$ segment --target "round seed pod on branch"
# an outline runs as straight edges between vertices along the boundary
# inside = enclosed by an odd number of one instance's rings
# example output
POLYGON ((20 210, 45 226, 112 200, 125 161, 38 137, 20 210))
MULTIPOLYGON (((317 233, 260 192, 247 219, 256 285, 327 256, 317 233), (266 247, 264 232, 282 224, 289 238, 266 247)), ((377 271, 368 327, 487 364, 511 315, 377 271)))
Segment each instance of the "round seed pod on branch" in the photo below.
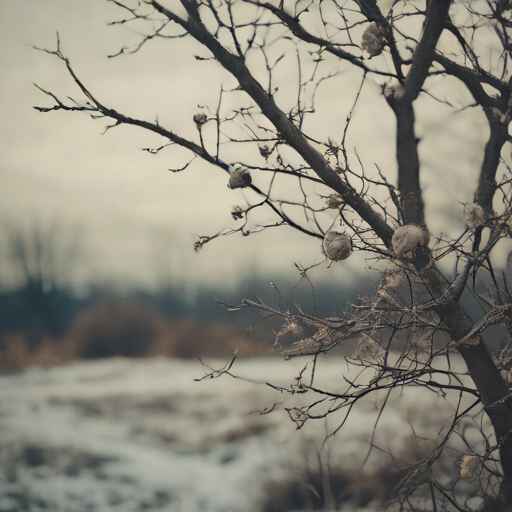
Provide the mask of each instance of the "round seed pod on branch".
POLYGON ((264 144, 258 144, 258 148, 261 156, 265 158, 267 161, 272 152, 268 145, 264 144))
POLYGON ((403 85, 396 81, 391 81, 385 85, 383 90, 385 98, 389 101, 397 101, 403 98, 405 93, 405 89, 403 85))
POLYGON ((485 218, 484 212, 482 207, 475 203, 470 204, 466 204, 464 207, 464 219, 468 227, 471 231, 475 231, 476 229, 484 224, 485 218))
POLYGON ((245 188, 251 185, 252 181, 251 176, 249 172, 246 168, 240 167, 235 169, 235 168, 230 167, 231 175, 229 179, 228 186, 230 189, 245 188))
POLYGON ((234 206, 232 211, 231 214, 234 220, 237 220, 242 219, 245 213, 245 211, 239 206, 234 206))
POLYGON ((201 129, 202 125, 204 125, 207 121, 207 116, 203 113, 198 113, 193 116, 193 120, 195 123, 199 131, 201 129))
POLYGON ((363 34, 361 44, 362 49, 367 51, 371 57, 373 57, 380 55, 387 44, 385 37, 386 31, 384 27, 378 23, 372 22, 366 29, 363 34))
POLYGON ((339 261, 347 259, 350 255, 352 251, 352 242, 350 236, 334 231, 329 231, 325 236, 323 242, 323 249, 326 256, 333 261, 339 261))
POLYGON ((395 231, 392 238, 392 247, 395 255, 402 256, 411 251, 418 245, 428 245, 429 239, 429 234, 426 229, 415 225, 410 224, 397 228, 395 231))

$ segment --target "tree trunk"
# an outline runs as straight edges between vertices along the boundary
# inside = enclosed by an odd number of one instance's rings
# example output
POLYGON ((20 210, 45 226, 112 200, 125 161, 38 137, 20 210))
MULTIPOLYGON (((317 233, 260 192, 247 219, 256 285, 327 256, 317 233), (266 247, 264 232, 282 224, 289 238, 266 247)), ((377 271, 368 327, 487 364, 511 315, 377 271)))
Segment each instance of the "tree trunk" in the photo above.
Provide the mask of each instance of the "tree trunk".
MULTIPOLYGON (((503 477, 498 498, 492 505, 494 512, 512 510, 512 393, 498 368, 496 359, 486 342, 479 333, 469 336, 474 326, 467 314, 460 305, 457 298, 446 302, 442 301, 437 311, 443 324, 448 328, 452 341, 456 343, 466 338, 464 342, 457 346, 457 350, 464 360, 468 371, 479 393, 486 413, 492 423, 500 456, 503 477)), ((419 271, 433 297, 439 299, 446 292, 448 283, 432 261, 419 271)))

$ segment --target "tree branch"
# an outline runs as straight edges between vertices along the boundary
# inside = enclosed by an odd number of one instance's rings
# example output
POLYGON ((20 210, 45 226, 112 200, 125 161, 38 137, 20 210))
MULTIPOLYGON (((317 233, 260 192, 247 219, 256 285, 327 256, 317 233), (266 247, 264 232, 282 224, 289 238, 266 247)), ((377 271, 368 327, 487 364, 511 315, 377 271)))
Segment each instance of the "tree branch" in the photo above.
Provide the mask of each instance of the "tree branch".
POLYGON ((493 199, 497 188, 496 179, 497 170, 501 160, 501 151, 504 145, 509 140, 508 127, 510 121, 509 114, 494 108, 484 108, 490 127, 490 135, 485 147, 484 158, 479 176, 478 185, 475 195, 475 202, 482 207, 487 218, 493 217, 493 199))
POLYGON ((364 221, 368 223, 386 246, 390 246, 393 231, 379 214, 345 181, 334 171, 319 152, 310 145, 303 134, 276 104, 272 96, 268 94, 254 78, 246 66, 243 58, 232 54, 206 29, 199 16, 198 5, 194 0, 182 0, 183 5, 189 14, 188 20, 183 20, 154 0, 151 0, 151 4, 155 9, 182 26, 198 41, 209 49, 224 68, 232 74, 238 81, 241 87, 255 102, 267 118, 275 127, 285 142, 296 150, 326 185, 341 195, 348 205, 352 207, 364 221))
POLYGON ((426 79, 435 54, 435 49, 447 18, 451 0, 431 0, 427 12, 422 36, 414 52, 411 67, 403 85, 393 90, 389 88, 386 95, 388 102, 396 114, 397 126, 397 139, 398 186, 404 223, 424 226, 424 207, 421 194, 419 161, 417 147, 417 141, 414 130, 415 117, 412 104, 419 94, 426 79))
POLYGON ((454 76, 464 83, 477 103, 483 107, 491 107, 498 108, 500 101, 487 94, 481 84, 482 82, 492 86, 502 92, 508 92, 508 85, 492 76, 482 71, 483 75, 478 73, 471 69, 456 63, 437 52, 432 59, 443 66, 447 74, 454 76))
POLYGON ((428 4, 423 33, 414 53, 410 70, 407 75, 405 82, 404 101, 414 101, 419 94, 428 75, 429 70, 435 55, 435 51, 438 41, 445 26, 452 0, 431 0, 428 4))

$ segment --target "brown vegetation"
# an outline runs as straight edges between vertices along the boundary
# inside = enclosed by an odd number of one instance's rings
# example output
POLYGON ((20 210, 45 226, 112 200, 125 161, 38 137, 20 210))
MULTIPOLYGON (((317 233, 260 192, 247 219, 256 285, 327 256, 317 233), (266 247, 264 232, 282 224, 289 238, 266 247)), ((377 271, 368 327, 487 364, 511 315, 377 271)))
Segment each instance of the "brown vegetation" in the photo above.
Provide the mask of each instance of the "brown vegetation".
POLYGON ((364 471, 359 468, 351 468, 337 464, 333 466, 322 464, 319 456, 304 454, 302 462, 284 469, 282 477, 275 479, 268 479, 263 483, 261 491, 262 501, 262 509, 266 512, 278 512, 296 510, 341 510, 345 507, 356 508, 366 507, 371 505, 379 507, 395 498, 395 488, 406 474, 407 469, 400 469, 393 465, 384 464, 377 468, 370 471, 364 471))
MULTIPOLYGON (((356 463, 352 467, 340 458, 325 457, 310 447, 304 449, 301 459, 293 464, 283 465, 281 475, 276 478, 264 478, 261 490, 261 507, 264 512, 331 510, 349 510, 369 507, 373 510, 381 510, 398 501, 406 482, 417 486, 416 501, 417 510, 429 510, 422 505, 428 502, 431 490, 420 483, 425 480, 421 477, 422 466, 436 446, 432 441, 420 439, 412 435, 404 439, 398 454, 383 459, 371 468, 363 469, 361 463, 356 463)), ((460 465, 461 455, 455 450, 449 450, 438 459, 435 470, 440 478, 452 483, 459 477, 454 469, 460 465)), ((477 487, 468 482, 461 493, 467 499, 477 496, 477 487)))
POLYGON ((247 357, 271 354, 271 343, 263 341, 263 334, 257 334, 235 324, 209 322, 194 318, 171 320, 142 302, 132 299, 128 300, 108 300, 90 306, 77 315, 67 332, 60 339, 46 337, 34 348, 29 342, 28 333, 22 332, 4 333, 0 338, 0 370, 7 371, 30 365, 50 366, 77 359, 90 359, 108 357, 149 357, 162 356, 174 358, 197 358, 201 357, 220 358, 230 357, 236 354, 241 357, 247 357))
POLYGON ((361 472, 338 468, 329 472, 328 478, 328 489, 325 485, 325 477, 321 470, 305 467, 298 470, 282 480, 266 482, 263 489, 263 511, 268 512, 279 512, 291 510, 325 510, 329 503, 337 507, 343 504, 349 504, 354 507, 364 507, 372 503, 382 503, 390 499, 392 494, 392 482, 387 481, 388 477, 398 478, 396 474, 382 470, 367 474, 361 472))

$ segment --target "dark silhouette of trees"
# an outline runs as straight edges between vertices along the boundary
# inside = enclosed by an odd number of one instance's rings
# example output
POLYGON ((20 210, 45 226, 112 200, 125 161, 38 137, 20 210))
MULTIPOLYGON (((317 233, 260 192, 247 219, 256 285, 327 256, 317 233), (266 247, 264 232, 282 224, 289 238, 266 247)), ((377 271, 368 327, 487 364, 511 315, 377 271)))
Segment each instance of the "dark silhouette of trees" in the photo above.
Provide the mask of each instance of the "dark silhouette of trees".
POLYGON ((58 337, 63 334, 69 323, 76 307, 72 296, 71 287, 75 270, 81 254, 81 245, 83 234, 79 229, 69 229, 56 220, 45 223, 34 217, 31 222, 25 225, 20 222, 4 220, 2 228, 2 266, 5 272, 9 272, 16 281, 16 290, 9 290, 6 286, 6 291, 0 298, 2 302, 0 317, 0 331, 23 331, 27 333, 29 345, 35 347, 46 336, 58 337))
MULTIPOLYGON (((402 510, 474 510, 462 490, 467 481, 474 481, 482 510, 512 510, 512 395, 508 380, 512 359, 511 267, 501 276, 493 267, 490 256, 501 239, 511 236, 512 195, 509 168, 502 155, 510 137, 508 131, 511 115, 511 4, 507 1, 464 1, 395 2, 386 13, 375 0, 321 1, 198 0, 127 2, 111 0, 127 16, 116 23, 148 28, 136 47, 121 49, 117 55, 136 52, 154 40, 188 38, 201 52, 196 61, 215 60, 238 84, 230 90, 221 87, 217 106, 199 108, 193 119, 198 136, 192 141, 158 123, 130 117, 103 103, 100 92, 90 90, 75 71, 57 39, 57 48, 46 52, 61 60, 83 96, 75 101, 39 87, 53 102, 53 106, 35 107, 42 112, 84 112, 109 122, 106 129, 132 124, 166 138, 167 144, 146 150, 154 154, 177 144, 225 174, 228 187, 243 190, 246 203, 231 212, 239 227, 199 238, 196 248, 232 231, 247 234, 270 227, 289 226, 322 243, 327 261, 341 261, 360 251, 387 264, 375 295, 335 318, 320 319, 281 299, 279 309, 246 299, 237 307, 258 309, 270 317, 281 317, 284 324, 279 336, 291 332, 299 336, 303 326, 316 328, 315 334, 282 351, 289 357, 308 354, 315 359, 350 337, 359 336, 361 342, 350 363, 361 367, 360 377, 341 390, 325 390, 299 379, 288 391, 318 393, 315 403, 289 413, 299 428, 308 420, 345 408, 347 414, 358 400, 375 392, 392 392, 406 386, 419 386, 456 399, 453 417, 427 455, 407 466, 396 496, 402 510), (466 225, 455 238, 427 225, 421 179, 425 166, 419 157, 414 108, 425 96, 454 110, 461 90, 448 85, 460 83, 472 98, 462 109, 475 108, 484 114, 488 139, 479 162, 473 162, 480 169, 473 200, 459 209, 466 225), (392 116, 396 127, 397 180, 386 170, 369 171, 346 143, 354 114, 366 108, 360 91, 375 80, 382 85, 380 92, 389 108, 382 115, 392 116), (340 112, 333 96, 331 113, 340 119, 336 132, 325 141, 315 136, 317 102, 324 82, 334 78, 349 69, 360 85, 347 112, 340 112), (499 326, 506 339, 498 354, 492 351, 483 334, 491 326, 499 326), (259 159, 231 160, 229 146, 258 146, 259 159), (464 291, 473 295, 483 311, 475 322, 459 302, 464 291), (457 454, 459 465, 448 476, 437 469, 448 453, 457 454), (477 446, 464 436, 467 424, 477 425, 483 441, 477 446), (464 361, 467 371, 457 371, 450 356, 456 351, 464 361), (443 274, 443 261, 451 261, 457 271, 451 276, 443 274), (257 211, 271 212, 272 221, 258 222, 257 211), (291 55, 295 61, 293 84, 285 83, 291 73, 291 55), (434 84, 448 84, 439 98, 434 84), (328 410, 315 413, 320 402, 328 410), (477 287, 480 281, 490 283, 484 289, 477 287)), ((230 366, 210 376, 232 372, 230 366)), ((301 269, 304 280, 308 269, 301 269)))

